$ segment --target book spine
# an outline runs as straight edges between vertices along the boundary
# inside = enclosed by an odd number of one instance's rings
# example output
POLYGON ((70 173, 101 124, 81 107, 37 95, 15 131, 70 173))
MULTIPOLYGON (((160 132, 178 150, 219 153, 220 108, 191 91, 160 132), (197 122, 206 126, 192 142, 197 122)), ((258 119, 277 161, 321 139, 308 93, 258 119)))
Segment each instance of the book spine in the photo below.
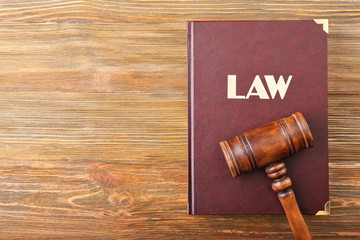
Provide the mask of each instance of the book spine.
POLYGON ((187 213, 190 215, 195 214, 194 203, 194 182, 193 173, 194 175, 193 168, 193 146, 192 148, 193 140, 193 122, 192 120, 193 116, 192 112, 193 96, 193 51, 193 22, 188 20, 187 25, 187 49, 188 71, 188 198, 187 213))

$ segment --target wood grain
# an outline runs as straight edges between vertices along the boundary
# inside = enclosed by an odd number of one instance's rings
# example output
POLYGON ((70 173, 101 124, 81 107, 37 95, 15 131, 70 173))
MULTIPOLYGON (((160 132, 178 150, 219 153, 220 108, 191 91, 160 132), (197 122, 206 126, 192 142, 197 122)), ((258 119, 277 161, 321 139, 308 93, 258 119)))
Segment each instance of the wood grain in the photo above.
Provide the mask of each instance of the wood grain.
POLYGON ((285 216, 186 216, 187 186, 187 97, 186 36, 185 21, 196 19, 297 19, 330 18, 330 31, 328 43, 329 58, 329 150, 330 192, 332 212, 330 216, 303 216, 314 239, 360 239, 360 177, 359 173, 360 135, 360 88, 358 82, 360 78, 360 1, 189 1, 60 1, 32 1, 19 0, 0 2, 0 222, 0 239, 81 239, 291 239, 292 235, 285 216))

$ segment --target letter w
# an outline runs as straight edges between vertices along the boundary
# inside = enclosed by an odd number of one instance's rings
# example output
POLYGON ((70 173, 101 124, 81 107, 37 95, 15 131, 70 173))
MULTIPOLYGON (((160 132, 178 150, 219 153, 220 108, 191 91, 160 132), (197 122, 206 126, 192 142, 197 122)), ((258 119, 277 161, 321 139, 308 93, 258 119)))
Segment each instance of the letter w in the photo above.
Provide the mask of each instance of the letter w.
POLYGON ((275 97, 277 92, 279 92, 279 94, 282 100, 284 98, 291 81, 292 77, 292 75, 289 76, 286 83, 285 83, 284 79, 282 75, 281 74, 278 81, 277 84, 273 75, 265 75, 265 79, 272 98, 273 100, 275 97))

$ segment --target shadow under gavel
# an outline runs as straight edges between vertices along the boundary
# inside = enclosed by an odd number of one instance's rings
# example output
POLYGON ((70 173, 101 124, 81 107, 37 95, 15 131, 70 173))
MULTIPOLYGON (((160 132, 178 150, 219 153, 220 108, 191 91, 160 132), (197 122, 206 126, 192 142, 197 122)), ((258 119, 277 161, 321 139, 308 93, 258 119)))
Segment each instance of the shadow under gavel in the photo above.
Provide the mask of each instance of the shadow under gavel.
POLYGON ((289 177, 285 176, 287 170, 283 161, 280 160, 299 151, 304 148, 308 148, 313 147, 314 141, 309 127, 304 117, 300 112, 296 112, 289 117, 280 119, 248 131, 227 141, 219 142, 232 175, 234 179, 243 172, 247 172, 264 167, 268 177, 273 180, 272 185, 272 189, 276 192, 285 212, 295 239, 311 239, 311 236, 299 209, 294 193, 291 188, 292 183, 289 177))

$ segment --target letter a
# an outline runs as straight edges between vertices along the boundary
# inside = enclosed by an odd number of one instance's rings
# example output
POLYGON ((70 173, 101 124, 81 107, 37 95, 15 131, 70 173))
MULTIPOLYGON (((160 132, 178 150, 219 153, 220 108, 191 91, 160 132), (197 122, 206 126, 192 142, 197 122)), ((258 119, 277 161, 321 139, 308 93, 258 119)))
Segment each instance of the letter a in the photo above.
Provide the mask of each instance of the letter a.
POLYGON ((251 96, 259 96, 260 99, 269 99, 269 97, 266 91, 264 86, 263 85, 260 77, 258 76, 260 75, 256 75, 256 76, 246 96, 246 100, 247 99, 251 96), (253 89, 257 90, 255 91, 257 92, 253 92, 253 89))

